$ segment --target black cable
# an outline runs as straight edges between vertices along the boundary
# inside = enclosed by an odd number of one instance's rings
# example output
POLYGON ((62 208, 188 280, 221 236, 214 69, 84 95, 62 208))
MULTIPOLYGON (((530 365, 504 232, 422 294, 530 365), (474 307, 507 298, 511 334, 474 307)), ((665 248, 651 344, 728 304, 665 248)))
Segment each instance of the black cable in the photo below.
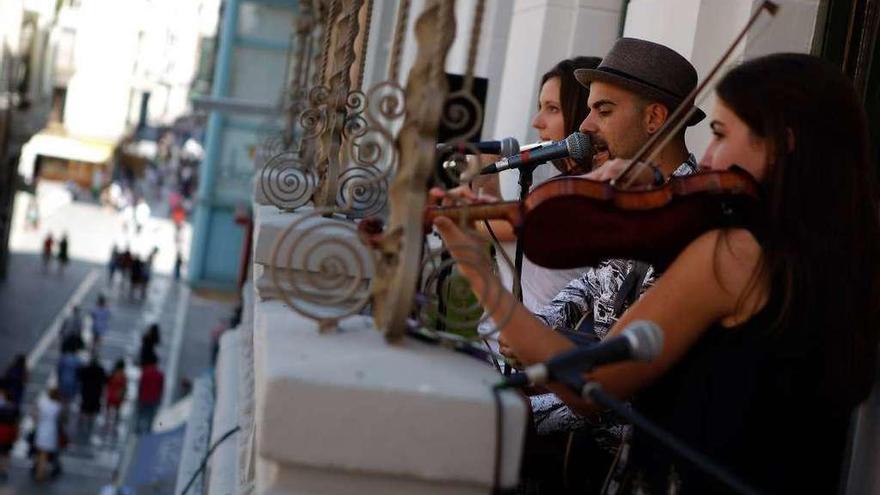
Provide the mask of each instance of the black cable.
MULTIPOLYGON (((497 247, 497 251, 505 260, 509 267, 513 267, 513 285, 518 286, 521 284, 520 279, 520 275, 516 269, 514 264, 510 259, 500 242, 490 224, 488 220, 483 220, 483 222, 494 243, 497 247)), ((505 361, 503 365, 503 369, 499 369, 502 375, 506 376, 510 376, 512 370, 510 365, 505 361)))
POLYGON ((186 494, 197 478, 204 470, 210 457, 216 448, 224 441, 235 433, 240 430, 240 426, 236 426, 225 433, 212 445, 204 457, 200 466, 193 474, 189 481, 180 494, 181 495, 186 495, 186 494))
POLYGON ((501 389, 496 386, 491 387, 496 411, 495 417, 496 421, 495 458, 495 462, 493 476, 493 493, 502 493, 501 482, 502 454, 503 416, 503 407, 501 399, 501 389))
POLYGON ((580 387, 582 397, 609 409, 660 443, 679 457, 689 462, 695 467, 716 479, 735 492, 741 494, 756 495, 760 493, 704 454, 692 448, 661 428, 633 409, 628 408, 602 390, 598 384, 594 382, 580 387))
POLYGON ((499 373, 499 374, 503 374, 503 372, 494 354, 495 354, 489 342, 486 338, 482 339, 490 354, 490 360, 493 366, 499 373))

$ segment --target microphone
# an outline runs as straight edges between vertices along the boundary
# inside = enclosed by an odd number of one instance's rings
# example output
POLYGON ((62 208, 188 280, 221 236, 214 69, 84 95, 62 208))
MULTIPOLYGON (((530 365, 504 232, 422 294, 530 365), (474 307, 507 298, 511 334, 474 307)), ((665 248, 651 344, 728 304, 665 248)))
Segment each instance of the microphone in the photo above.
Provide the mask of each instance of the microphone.
POLYGON ((463 142, 453 143, 438 143, 436 146, 436 153, 444 156, 456 152, 467 154, 474 149, 478 150, 480 153, 500 155, 505 157, 514 155, 520 151, 520 146, 517 139, 510 137, 495 141, 486 141, 475 143, 467 143, 463 142))
POLYGON ((557 355, 545 362, 527 367, 523 372, 512 375, 501 382, 500 387, 505 388, 544 384, 551 380, 568 380, 572 375, 589 371, 597 366, 626 360, 651 361, 660 354, 663 344, 663 333, 659 326, 649 320, 639 320, 631 323, 620 334, 595 345, 575 348, 557 355))
POLYGON ((515 169, 544 163, 548 161, 569 157, 577 161, 581 161, 588 156, 592 147, 590 139, 586 134, 575 132, 563 140, 554 142, 534 150, 526 150, 518 154, 505 158, 483 168, 480 174, 488 174, 497 173, 509 169, 515 169))

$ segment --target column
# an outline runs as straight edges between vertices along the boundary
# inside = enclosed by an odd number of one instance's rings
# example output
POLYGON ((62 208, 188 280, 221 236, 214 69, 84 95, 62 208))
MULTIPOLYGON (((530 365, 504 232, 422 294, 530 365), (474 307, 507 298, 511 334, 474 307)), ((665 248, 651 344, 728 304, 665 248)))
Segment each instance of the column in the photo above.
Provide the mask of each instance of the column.
MULTIPOLYGON (((603 56, 617 38, 622 4, 620 0, 517 0, 514 4, 498 101, 498 106, 493 135, 497 137, 514 137, 524 144, 537 139, 537 133, 531 127, 530 123, 537 107, 540 77, 560 60, 574 56, 603 56)), ((516 172, 501 173, 501 185, 503 197, 510 199, 517 197, 516 172)), ((536 183, 546 179, 551 173, 539 169, 535 175, 536 183)))

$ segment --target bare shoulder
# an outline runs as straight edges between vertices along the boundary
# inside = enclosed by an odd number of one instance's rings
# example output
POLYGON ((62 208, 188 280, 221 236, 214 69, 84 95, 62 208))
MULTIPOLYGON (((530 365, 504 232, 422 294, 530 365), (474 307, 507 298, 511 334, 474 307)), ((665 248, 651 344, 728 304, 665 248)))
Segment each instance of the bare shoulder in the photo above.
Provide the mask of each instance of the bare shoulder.
POLYGON ((763 249, 752 233, 745 229, 726 229, 707 232, 692 242, 682 255, 694 269, 699 270, 708 286, 722 296, 727 316, 720 321, 725 326, 733 326, 747 319, 764 305, 766 298, 766 282, 757 278, 763 249))

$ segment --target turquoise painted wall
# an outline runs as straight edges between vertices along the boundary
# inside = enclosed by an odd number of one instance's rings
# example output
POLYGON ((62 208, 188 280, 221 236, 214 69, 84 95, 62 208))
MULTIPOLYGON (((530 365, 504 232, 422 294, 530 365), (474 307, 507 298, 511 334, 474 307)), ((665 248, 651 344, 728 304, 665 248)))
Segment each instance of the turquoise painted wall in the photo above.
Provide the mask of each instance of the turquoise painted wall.
MULTIPOLYGON (((235 223, 235 210, 250 207, 254 170, 251 154, 270 129, 280 129, 280 119, 246 114, 223 113, 215 110, 210 113, 206 132, 205 157, 201 165, 188 273, 191 285, 234 288, 242 254, 243 227, 235 223)), ((213 98, 230 98, 262 104, 280 104, 285 85, 288 51, 295 20, 296 0, 224 0, 212 94, 213 98)))

